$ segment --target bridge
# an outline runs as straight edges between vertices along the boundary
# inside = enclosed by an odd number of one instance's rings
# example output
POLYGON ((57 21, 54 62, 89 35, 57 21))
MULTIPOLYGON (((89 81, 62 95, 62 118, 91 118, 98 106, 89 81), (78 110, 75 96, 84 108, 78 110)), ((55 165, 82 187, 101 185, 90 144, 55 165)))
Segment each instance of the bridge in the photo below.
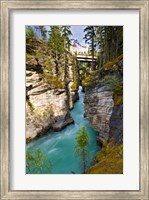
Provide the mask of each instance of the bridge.
MULTIPOLYGON (((86 55, 79 55, 78 53, 77 57, 76 55, 77 61, 84 62, 92 62, 92 56, 86 55)), ((95 55, 94 60, 95 63, 97 61, 97 57, 95 55)))

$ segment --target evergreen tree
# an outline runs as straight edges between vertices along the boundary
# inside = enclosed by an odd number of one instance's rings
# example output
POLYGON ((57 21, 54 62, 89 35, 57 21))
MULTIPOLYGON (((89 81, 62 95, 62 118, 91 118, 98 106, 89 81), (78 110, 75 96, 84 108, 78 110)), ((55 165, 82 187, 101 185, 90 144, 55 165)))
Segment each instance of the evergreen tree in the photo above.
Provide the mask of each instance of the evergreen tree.
POLYGON ((64 46, 67 51, 71 50, 70 49, 71 42, 70 37, 72 34, 71 30, 71 26, 63 26, 61 27, 62 33, 63 38, 64 36, 64 46))
POLYGON ((58 77, 59 68, 59 64, 60 60, 63 56, 64 52, 64 39, 62 35, 60 26, 51 26, 51 28, 49 32, 49 39, 48 44, 50 49, 51 55, 51 56, 53 59, 55 63, 56 70, 56 74, 58 77))
POLYGON ((27 26, 26 29, 26 42, 28 42, 35 37, 35 34, 31 26, 27 26))
POLYGON ((83 39, 85 39, 85 42, 89 44, 89 48, 91 52, 92 57, 92 61, 91 70, 94 70, 95 67, 94 62, 94 55, 96 48, 96 26, 88 26, 84 29, 85 35, 83 39))
POLYGON ((44 40, 48 37, 46 35, 47 31, 45 27, 46 26, 34 26, 37 31, 39 31, 39 33, 40 33, 43 40, 44 40))
POLYGON ((50 173, 52 165, 50 161, 47 162, 47 157, 43 154, 39 148, 35 149, 31 151, 27 151, 26 156, 26 169, 28 174, 33 173, 43 174, 45 172, 42 170, 46 169, 46 172, 47 170, 49 174, 50 173))
POLYGON ((71 26, 62 26, 61 29, 63 38, 64 46, 64 78, 66 86, 67 88, 68 79, 67 81, 68 77, 68 56, 70 49, 71 41, 69 37, 73 34, 72 33, 70 27, 71 26))
POLYGON ((117 57, 121 54, 123 53, 123 27, 121 26, 100 26, 102 27, 97 27, 96 35, 97 47, 99 50, 99 66, 102 67, 102 65, 111 60, 112 60, 117 57))
POLYGON ((80 157, 82 166, 83 166, 83 173, 85 173, 87 163, 87 159, 89 156, 89 150, 88 152, 87 148, 89 144, 89 139, 88 134, 85 127, 83 125, 82 129, 78 130, 77 135, 78 135, 75 139, 77 143, 76 142, 75 149, 75 156, 76 156, 80 157))
POLYGON ((96 39, 98 51, 98 67, 102 67, 103 65, 103 61, 104 63, 103 59, 104 45, 104 39, 105 27, 103 26, 98 26, 97 28, 96 35, 96 39))

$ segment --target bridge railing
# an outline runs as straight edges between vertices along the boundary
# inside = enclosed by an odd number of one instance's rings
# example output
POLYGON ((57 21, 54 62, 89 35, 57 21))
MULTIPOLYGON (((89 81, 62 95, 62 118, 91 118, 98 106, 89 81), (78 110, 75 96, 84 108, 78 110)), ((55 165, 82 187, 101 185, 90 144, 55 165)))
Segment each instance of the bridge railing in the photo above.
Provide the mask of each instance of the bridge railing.
MULTIPOLYGON (((81 55, 77 55, 76 57, 78 61, 90 61, 91 63, 92 59, 92 56, 81 55)), ((94 57, 94 61, 98 60, 97 59, 97 57, 94 57)))

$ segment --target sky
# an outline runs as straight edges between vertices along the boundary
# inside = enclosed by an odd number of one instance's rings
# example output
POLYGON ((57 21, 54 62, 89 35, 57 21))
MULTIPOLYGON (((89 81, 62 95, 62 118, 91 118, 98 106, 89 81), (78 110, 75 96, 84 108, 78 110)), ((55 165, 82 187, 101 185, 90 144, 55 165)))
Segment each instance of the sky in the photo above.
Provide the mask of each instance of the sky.
POLYGON ((84 30, 85 26, 81 26, 80 24, 80 26, 76 25, 77 26, 71 26, 71 30, 73 35, 72 36, 71 38, 76 39, 77 39, 81 45, 86 45, 87 47, 87 44, 85 44, 85 40, 83 39, 84 35, 84 30))
MULTIPOLYGON (((84 35, 84 30, 85 26, 78 25, 80 26, 76 25, 72 25, 74 26, 71 26, 71 31, 73 35, 72 34, 71 39, 79 40, 77 41, 83 46, 88 46, 88 44, 85 44, 85 40, 83 39, 84 35)), ((32 26, 33 30, 37 33, 38 37, 42 38, 41 37, 41 34, 35 30, 34 26, 32 26)), ((48 31, 50 30, 50 26, 45 26, 48 31)), ((48 34, 47 32, 47 36, 48 38, 48 34)))

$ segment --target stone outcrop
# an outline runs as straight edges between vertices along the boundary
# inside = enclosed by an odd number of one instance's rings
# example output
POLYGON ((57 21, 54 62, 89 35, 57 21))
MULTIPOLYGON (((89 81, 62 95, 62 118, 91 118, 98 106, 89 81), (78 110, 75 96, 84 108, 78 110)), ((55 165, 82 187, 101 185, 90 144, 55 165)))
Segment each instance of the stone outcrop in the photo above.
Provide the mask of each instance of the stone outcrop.
POLYGON ((110 89, 110 88, 106 86, 102 86, 102 87, 97 86, 94 88, 86 90, 84 102, 85 104, 85 115, 89 120, 91 125, 95 130, 100 132, 100 134, 98 140, 102 143, 109 138, 110 124, 110 119, 111 117, 114 104, 113 97, 113 93, 110 89))
POLYGON ((115 105, 115 103, 113 99, 113 93, 108 86, 100 86, 100 85, 86 91, 85 98, 85 114, 86 116, 89 120, 91 125, 95 130, 99 132, 99 136, 97 137, 97 141, 101 146, 102 144, 102 150, 98 151, 93 162, 86 172, 88 174, 122 174, 123 172, 123 104, 119 105, 115 105))
POLYGON ((55 66, 55 62, 51 59, 50 54, 50 50, 48 47, 47 41, 39 40, 34 38, 26 44, 26 140, 29 141, 46 133, 51 129, 55 131, 59 131, 65 127, 69 124, 74 123, 70 115, 70 109, 72 109, 74 105, 74 102, 78 99, 77 86, 75 90, 70 89, 72 85, 76 80, 76 73, 72 68, 73 59, 70 54, 69 59, 69 63, 67 75, 68 87, 65 86, 64 73, 65 69, 64 68, 64 63, 63 59, 59 60, 59 74, 56 74, 55 66))
POLYGON ((110 120, 110 128, 109 137, 114 139, 114 143, 116 144, 117 143, 123 143, 123 103, 122 105, 116 106, 114 106, 110 120))
POLYGON ((95 130, 99 132, 99 136, 97 139, 98 142, 102 144, 103 142, 109 140, 107 139, 113 138, 115 144, 119 143, 123 143, 123 60, 120 55, 120 60, 116 59, 117 60, 119 60, 113 65, 111 65, 111 68, 105 71, 104 67, 98 77, 99 83, 93 86, 89 86, 85 88, 85 115, 89 120, 91 125, 95 130))
POLYGON ((123 104, 119 105, 114 105, 113 94, 109 87, 105 86, 100 87, 96 85, 96 87, 86 90, 84 102, 85 102, 85 115, 89 120, 91 125, 94 129, 100 133, 96 141, 102 144, 105 141, 111 138, 113 138, 115 144, 119 143, 123 143, 123 104))
MULTIPOLYGON (((69 90, 69 108, 72 109, 73 109, 74 105, 74 101, 75 103, 79 98, 78 91, 77 90, 75 91, 71 90, 71 88, 73 84, 73 82, 71 81, 68 86, 69 90)), ((77 87, 77 89, 78 89, 78 88, 77 87)))
POLYGON ((117 57, 115 64, 113 66, 113 62, 109 62, 106 64, 106 68, 104 67, 100 69, 100 73, 97 72, 97 79, 94 75, 89 83, 85 89, 85 115, 89 120, 91 125, 95 130, 99 132, 99 134, 96 141, 100 144, 101 148, 96 154, 94 161, 91 165, 86 171, 86 173, 93 174, 123 174, 123 61, 122 56, 119 56, 119 60, 117 57))
POLYGON ((64 89, 51 89, 49 85, 41 80, 40 81, 40 76, 38 73, 27 70, 26 73, 27 74, 26 79, 27 94, 26 109, 26 139, 29 140, 46 133, 46 131, 50 129, 51 128, 55 130, 56 131, 60 130, 70 123, 73 123, 73 119, 70 117, 69 112, 69 106, 67 103, 67 98, 68 98, 64 89))

